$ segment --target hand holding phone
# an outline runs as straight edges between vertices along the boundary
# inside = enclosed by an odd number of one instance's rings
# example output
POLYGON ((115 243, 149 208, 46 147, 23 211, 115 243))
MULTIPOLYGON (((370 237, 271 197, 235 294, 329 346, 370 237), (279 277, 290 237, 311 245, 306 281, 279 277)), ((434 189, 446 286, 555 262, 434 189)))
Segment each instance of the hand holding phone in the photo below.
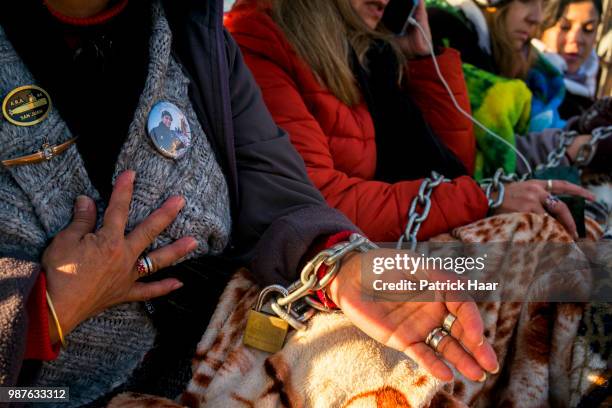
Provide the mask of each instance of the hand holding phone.
POLYGON ((383 17, 383 24, 396 35, 397 44, 407 58, 422 57, 432 53, 432 38, 429 26, 426 8, 423 0, 391 0, 385 10, 383 17), (410 31, 411 23, 417 27, 410 31))
POLYGON ((414 14, 421 0, 391 0, 385 10, 383 17, 383 23, 387 29, 398 36, 404 36, 409 26, 409 20, 414 14))

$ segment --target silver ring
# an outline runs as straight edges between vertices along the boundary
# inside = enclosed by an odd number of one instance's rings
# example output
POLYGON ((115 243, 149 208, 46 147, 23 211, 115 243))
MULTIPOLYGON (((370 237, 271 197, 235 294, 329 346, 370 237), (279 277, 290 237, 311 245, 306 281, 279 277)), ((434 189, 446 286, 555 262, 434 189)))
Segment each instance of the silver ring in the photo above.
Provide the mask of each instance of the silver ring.
POLYGON ((552 179, 548 179, 547 182, 546 189, 548 192, 552 192, 553 188, 553 181, 552 179))
POLYGON ((436 327, 429 333, 425 341, 425 343, 435 351, 437 352, 438 347, 440 343, 445 337, 449 335, 442 327, 436 327))
POLYGON ((445 318, 443 322, 442 328, 451 335, 452 326, 456 320, 456 316, 451 313, 448 313, 445 318))
POLYGON ((139 278, 145 277, 155 272, 155 268, 151 258, 147 255, 142 255, 144 256, 139 257, 137 261, 136 268, 138 272, 139 278))

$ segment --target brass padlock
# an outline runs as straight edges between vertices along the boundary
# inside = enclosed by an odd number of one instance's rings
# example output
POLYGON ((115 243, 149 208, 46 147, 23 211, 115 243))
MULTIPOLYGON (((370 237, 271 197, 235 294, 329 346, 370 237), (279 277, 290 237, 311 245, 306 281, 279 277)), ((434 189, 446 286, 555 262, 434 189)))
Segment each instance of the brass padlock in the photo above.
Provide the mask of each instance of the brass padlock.
POLYGON ((243 339, 243 343, 247 346, 271 353, 275 353, 283 347, 286 335, 288 331, 288 323, 284 320, 276 316, 262 312, 265 300, 271 294, 277 292, 284 296, 288 293, 286 289, 279 285, 272 285, 263 289, 260 293, 254 309, 250 310, 243 339))

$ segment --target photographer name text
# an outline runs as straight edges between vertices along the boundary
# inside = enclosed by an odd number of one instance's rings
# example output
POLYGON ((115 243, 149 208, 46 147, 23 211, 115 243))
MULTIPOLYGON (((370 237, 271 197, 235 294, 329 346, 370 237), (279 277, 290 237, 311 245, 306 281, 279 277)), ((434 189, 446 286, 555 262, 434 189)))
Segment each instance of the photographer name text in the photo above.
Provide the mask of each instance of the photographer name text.
POLYGON ((387 282, 380 279, 372 281, 374 291, 462 291, 494 291, 498 289, 499 282, 482 282, 477 280, 455 281, 448 280, 444 282, 438 281, 431 281, 423 279, 417 281, 409 280, 402 280, 395 282, 387 282))

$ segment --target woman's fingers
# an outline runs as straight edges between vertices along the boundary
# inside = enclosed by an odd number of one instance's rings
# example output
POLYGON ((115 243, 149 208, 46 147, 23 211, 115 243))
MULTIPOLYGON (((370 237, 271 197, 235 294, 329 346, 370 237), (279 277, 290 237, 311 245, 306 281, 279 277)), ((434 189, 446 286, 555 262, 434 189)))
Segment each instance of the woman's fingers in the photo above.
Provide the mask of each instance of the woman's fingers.
POLYGON ((136 282, 129 291, 124 302, 130 302, 143 301, 162 296, 167 294, 182 287, 184 285, 178 280, 173 278, 169 278, 158 281, 149 283, 136 282))
POLYGON ((133 186, 135 175, 134 171, 129 170, 120 174, 117 178, 104 217, 102 231, 107 234, 113 237, 124 236, 133 190, 133 186))
MULTIPOLYGON (((477 307, 474 302, 446 302, 445 312, 441 312, 439 307, 433 316, 430 328, 426 330, 418 325, 410 326, 419 333, 423 340, 411 344, 403 351, 424 367, 433 375, 445 381, 452 378, 452 373, 444 362, 443 359, 459 371, 467 378, 474 381, 482 381, 485 377, 486 372, 496 372, 498 368, 497 357, 489 344, 483 338, 483 324, 477 307), (424 342, 430 332, 438 326, 442 327, 445 317, 450 312, 457 317, 451 329, 452 334, 446 336, 440 341, 436 351, 424 342)), ((419 319, 423 319, 424 314, 422 312, 419 319)))
POLYGON ((498 364, 497 357, 491 346, 485 339, 483 334, 484 328, 480 313, 475 303, 471 302, 445 302, 449 312, 457 317, 451 328, 451 335, 461 343, 473 356, 475 360, 483 370, 494 373, 498 370, 498 364))
MULTIPOLYGON (((552 180, 552 189, 551 193, 558 195, 563 195, 563 194, 579 196, 592 201, 597 198, 591 192, 584 188, 575 184, 562 180, 552 180)), ((547 181, 541 181, 541 185, 545 190, 547 186, 547 181)))
POLYGON ((460 372, 467 378, 473 381, 482 381, 486 378, 486 374, 479 364, 475 360, 454 338, 447 334, 440 342, 436 351, 439 353, 460 372))
POLYGON ((547 212, 556 218, 574 238, 577 238, 577 230, 575 222, 568 207, 562 202, 556 198, 553 194, 564 194, 582 197, 589 200, 594 200, 595 198, 593 194, 587 190, 575 184, 562 180, 534 180, 526 182, 531 192, 530 204, 524 210, 535 213, 541 214, 547 212))
POLYGON ((544 202, 544 206, 548 212, 560 222, 571 235, 574 238, 578 238, 577 229, 576 225, 570 210, 565 203, 564 203, 556 197, 548 194, 543 198, 544 202))
MULTIPOLYGON (((153 265, 153 270, 156 271, 170 266, 197 248, 197 241, 191 237, 184 237, 172 243, 147 254, 153 265)), ((134 268, 135 280, 139 278, 136 268, 134 268)))
POLYGON ((446 302, 446 306, 449 312, 453 314, 456 318, 456 319, 451 328, 454 336, 462 341, 467 346, 474 346, 481 343, 483 336, 484 327, 480 313, 475 303, 471 302, 446 302))
POLYGON ((405 354, 430 373, 442 381, 451 381, 454 377, 451 370, 436 354, 433 349, 428 346, 423 342, 419 342, 409 346, 404 352, 405 354))
POLYGON ((186 200, 179 196, 174 196, 165 201, 162 206, 153 212, 127 235, 127 241, 134 254, 140 254, 154 241, 157 236, 173 222, 184 205, 186 200))
POLYGON ((81 195, 76 198, 74 209, 73 218, 70 224, 65 229, 62 234, 75 240, 76 241, 81 239, 85 235, 92 232, 94 230, 96 222, 96 207, 94 202, 91 198, 81 195))
POLYGON ((451 329, 451 336, 459 341, 472 356, 476 362, 482 369, 495 374, 499 369, 499 365, 496 354, 491 346, 482 335, 479 341, 473 342, 471 340, 466 340, 466 333, 470 333, 464 329, 462 323, 457 318, 451 329))

